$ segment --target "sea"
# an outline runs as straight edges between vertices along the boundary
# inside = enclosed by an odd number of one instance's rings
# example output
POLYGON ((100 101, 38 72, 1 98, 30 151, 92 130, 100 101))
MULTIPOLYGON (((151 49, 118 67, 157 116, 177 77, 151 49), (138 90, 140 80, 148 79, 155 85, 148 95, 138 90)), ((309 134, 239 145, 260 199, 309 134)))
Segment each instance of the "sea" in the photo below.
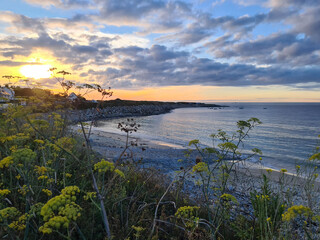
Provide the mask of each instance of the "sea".
MULTIPOLYGON (((219 105, 229 106, 222 108, 186 108, 176 109, 169 113, 158 115, 138 117, 133 118, 140 126, 137 132, 132 134, 133 136, 159 144, 173 147, 174 148, 188 148, 188 143, 192 140, 198 139, 204 148, 206 146, 213 147, 219 144, 209 136, 216 133, 221 129, 231 135, 237 131, 237 121, 242 120, 247 120, 253 117, 257 118, 263 123, 256 127, 249 133, 249 137, 240 145, 240 149, 244 157, 251 153, 251 149, 256 148, 260 149, 264 153, 260 156, 256 156, 248 161, 257 164, 261 156, 263 167, 279 170, 284 168, 293 173, 296 165, 303 165, 314 152, 316 147, 319 146, 320 124, 320 103, 219 103, 219 105)), ((122 134, 117 127, 119 122, 127 120, 124 118, 122 119, 112 119, 102 121, 97 130, 122 134)))

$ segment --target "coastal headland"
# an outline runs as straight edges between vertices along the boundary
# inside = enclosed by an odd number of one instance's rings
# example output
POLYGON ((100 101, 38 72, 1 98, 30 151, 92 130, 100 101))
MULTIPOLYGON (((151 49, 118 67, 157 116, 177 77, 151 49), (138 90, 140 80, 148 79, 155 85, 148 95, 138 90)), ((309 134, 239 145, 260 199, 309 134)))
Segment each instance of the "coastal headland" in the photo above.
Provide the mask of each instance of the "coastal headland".
POLYGON ((81 121, 88 121, 102 119, 117 118, 126 117, 143 116, 156 115, 161 114, 168 113, 174 109, 181 108, 205 107, 210 108, 218 108, 229 107, 215 104, 209 104, 193 102, 171 102, 149 101, 137 101, 123 100, 117 99, 115 100, 105 101, 97 107, 93 107, 98 104, 94 104, 92 106, 85 109, 74 110, 70 110, 68 114, 69 120, 74 123, 81 121))

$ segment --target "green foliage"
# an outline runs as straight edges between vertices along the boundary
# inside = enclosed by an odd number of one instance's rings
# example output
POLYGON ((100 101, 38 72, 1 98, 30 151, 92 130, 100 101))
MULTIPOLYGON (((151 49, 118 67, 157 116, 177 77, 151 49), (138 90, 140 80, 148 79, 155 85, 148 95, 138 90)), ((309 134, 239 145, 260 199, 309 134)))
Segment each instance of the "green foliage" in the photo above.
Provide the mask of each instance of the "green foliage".
MULTIPOLYGON (((0 117, 0 218, 0 237, 8 237, 12 239, 88 239, 105 239, 107 235, 105 228, 105 221, 102 217, 103 210, 100 203, 102 201, 107 217, 112 237, 116 239, 147 239, 145 234, 150 231, 150 225, 153 220, 157 201, 162 197, 166 190, 163 181, 164 177, 154 170, 142 170, 134 164, 126 164, 118 165, 110 161, 105 160, 91 150, 89 144, 83 144, 84 138, 70 136, 65 119, 66 112, 61 115, 55 112, 43 115, 35 112, 47 111, 48 104, 34 97, 33 104, 26 106, 11 105, 0 117), (93 177, 97 188, 93 187, 93 177)), ((155 234, 163 240, 168 232, 175 237, 183 236, 184 232, 175 227, 175 208, 181 205, 161 204, 157 218, 166 223, 155 226, 155 234), (165 228, 165 232, 159 230, 165 228)), ((175 200, 173 194, 169 193, 163 198, 163 202, 169 202, 175 200)), ((105 92, 98 84, 93 87, 102 93, 105 92)))
POLYGON ((271 239, 275 236, 279 237, 279 231, 282 221, 282 216, 286 207, 286 203, 282 200, 280 195, 275 193, 271 190, 267 176, 263 174, 263 184, 260 192, 255 191, 250 193, 251 197, 251 200, 254 211, 256 227, 255 230, 255 235, 260 239, 271 239))
POLYGON ((261 124, 260 119, 252 118, 246 121, 238 121, 237 124, 238 130, 233 134, 231 136, 224 131, 220 130, 215 134, 210 135, 214 143, 217 142, 217 146, 201 148, 199 140, 194 140, 189 142, 189 146, 193 146, 195 149, 189 151, 195 151, 202 156, 196 159, 196 164, 191 166, 192 171, 188 172, 188 170, 184 171, 184 175, 191 174, 195 180, 195 184, 201 189, 203 205, 206 209, 207 214, 206 218, 210 224, 209 223, 213 237, 215 237, 225 228, 230 224, 231 211, 238 203, 235 197, 227 193, 227 188, 230 181, 230 175, 240 161, 245 161, 253 156, 257 154, 261 154, 261 151, 257 149, 252 149, 252 154, 245 157, 242 156, 240 147, 248 136, 250 131, 257 125, 261 124), (212 205, 213 199, 215 199, 213 206, 212 205))
MULTIPOLYGON (((65 92, 60 95, 54 95, 46 91, 32 89, 32 96, 26 91, 25 96, 30 101, 27 106, 11 105, 0 117, 0 237, 11 239, 170 239, 286 239, 294 235, 290 233, 299 226, 303 229, 302 235, 310 239, 317 234, 320 218, 313 206, 312 195, 317 177, 317 166, 319 159, 319 147, 308 162, 312 167, 306 179, 304 190, 308 198, 308 206, 293 205, 284 199, 289 190, 274 191, 267 176, 263 176, 263 183, 259 191, 252 191, 250 195, 254 214, 252 219, 239 214, 241 202, 238 197, 228 190, 231 176, 235 173, 237 164, 261 153, 260 149, 253 149, 251 155, 242 156, 241 148, 252 129, 261 123, 257 118, 237 122, 237 131, 231 135, 222 130, 210 136, 216 145, 202 148, 199 140, 192 140, 189 144, 190 148, 183 163, 188 162, 195 151, 198 155, 189 166, 183 165, 177 176, 170 185, 168 177, 153 169, 144 169, 130 161, 122 161, 121 154, 119 161, 105 160, 91 149, 89 135, 84 131, 82 137, 71 135, 65 120, 69 110, 56 112, 56 101, 61 101, 62 109, 80 108, 81 102, 70 103, 65 97, 70 89, 76 88, 74 84, 64 79, 69 73, 60 70, 58 79, 65 92), (197 187, 197 206, 188 197, 183 188, 189 180, 193 180, 197 187)), ((111 95, 110 89, 105 90, 99 84, 77 86, 79 90, 98 91, 104 97, 111 95)), ((131 119, 120 124, 119 128, 128 134, 138 130, 138 125, 131 119)), ((286 169, 280 172, 280 184, 284 184, 286 169)), ((302 168, 297 165, 297 173, 301 174, 302 168)))

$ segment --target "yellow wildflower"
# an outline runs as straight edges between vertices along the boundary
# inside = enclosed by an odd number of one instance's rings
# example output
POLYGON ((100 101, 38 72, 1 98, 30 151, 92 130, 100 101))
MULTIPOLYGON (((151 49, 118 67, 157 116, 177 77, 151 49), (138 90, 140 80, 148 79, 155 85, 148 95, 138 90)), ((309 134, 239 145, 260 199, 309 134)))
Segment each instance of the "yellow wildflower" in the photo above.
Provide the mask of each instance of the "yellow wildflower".
POLYGON ((68 186, 61 191, 61 194, 49 200, 41 209, 41 214, 45 223, 39 229, 39 231, 45 234, 50 234, 53 230, 57 230, 61 228, 68 228, 71 221, 76 221, 81 215, 80 211, 83 209, 75 203, 76 199, 76 193, 80 193, 80 189, 76 186, 68 186))
POLYGON ((67 173, 64 175, 68 178, 71 178, 72 176, 72 174, 68 173, 67 173))
POLYGON ((7 168, 12 164, 13 164, 14 160, 13 162, 13 157, 9 156, 5 158, 0 161, 0 169, 7 168))
POLYGON ((21 214, 15 207, 6 207, 8 208, 1 209, 0 212, 0 223, 3 222, 4 222, 4 220, 14 219, 21 214))
POLYGON ((9 227, 18 231, 23 231, 26 227, 26 221, 28 217, 29 219, 29 214, 23 214, 22 217, 21 215, 17 221, 13 221, 10 225, 9 223, 9 227))
POLYGON ((48 169, 46 167, 42 166, 35 166, 35 167, 34 171, 39 175, 43 175, 47 173, 48 169))
POLYGON ((231 201, 235 203, 238 203, 237 199, 232 195, 230 194, 226 194, 226 193, 222 195, 221 194, 220 198, 226 201, 231 201))
POLYGON ((197 173, 203 172, 207 172, 208 170, 208 165, 204 162, 200 162, 198 163, 194 166, 193 166, 192 170, 193 168, 193 172, 199 172, 197 173))
POLYGON ((96 197, 96 192, 87 192, 85 196, 84 197, 83 196, 84 200, 88 200, 96 197))
POLYGON ((42 180, 48 179, 48 176, 42 175, 43 176, 39 176, 38 179, 39 181, 42 180))
POLYGON ((115 168, 113 163, 105 160, 103 158, 102 160, 94 165, 94 170, 99 171, 97 172, 102 172, 113 171, 115 168))
POLYGON ((50 190, 46 189, 42 189, 42 193, 43 191, 46 195, 47 193, 47 196, 51 196, 52 194, 52 192, 50 190))
POLYGON ((18 188, 18 192, 22 195, 25 196, 26 194, 29 190, 27 185, 23 185, 22 188, 21 186, 19 190, 18 188))
POLYGON ((298 215, 308 217, 312 215, 312 210, 308 207, 307 207, 300 205, 295 205, 291 207, 283 214, 282 218, 283 220, 288 222, 296 218, 298 215))
POLYGON ((196 206, 182 206, 184 207, 180 207, 175 214, 176 217, 180 218, 189 219, 193 217, 197 214, 197 212, 200 208, 196 206))
POLYGON ((34 142, 42 145, 43 143, 44 145, 44 141, 39 139, 35 139, 37 140, 34 140, 34 142))
POLYGON ((2 191, 0 188, 0 196, 4 196, 7 195, 11 193, 11 191, 7 189, 3 189, 2 191))
POLYGON ((121 178, 125 178, 125 176, 123 172, 121 170, 117 169, 116 168, 115 173, 121 177, 121 178))

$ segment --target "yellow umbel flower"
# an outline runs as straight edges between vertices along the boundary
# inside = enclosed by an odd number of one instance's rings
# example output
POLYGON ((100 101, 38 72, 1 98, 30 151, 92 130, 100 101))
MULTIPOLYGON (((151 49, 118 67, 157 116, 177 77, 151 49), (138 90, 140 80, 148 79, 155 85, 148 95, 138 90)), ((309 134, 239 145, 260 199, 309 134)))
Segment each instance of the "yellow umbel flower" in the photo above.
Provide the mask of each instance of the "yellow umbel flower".
POLYGON ((21 148, 23 149, 19 149, 12 153, 12 156, 14 160, 14 162, 21 164, 25 164, 32 163, 35 159, 37 155, 35 152, 30 149, 26 148, 21 148))
POLYGON ((180 207, 175 214, 175 215, 178 219, 182 219, 186 227, 190 229, 193 229, 198 226, 199 220, 198 213, 199 207, 195 206, 183 206, 185 207, 180 207))
POLYGON ((207 172, 208 170, 208 165, 204 162, 201 162, 197 163, 194 167, 193 165, 192 171, 195 172, 199 172, 197 173, 203 172, 207 172))
POLYGON ((34 141, 34 142, 39 144, 42 145, 45 143, 43 140, 37 139, 35 140, 34 141))
POLYGON ((35 167, 34 171, 39 175, 43 175, 47 173, 48 169, 46 167, 42 166, 35 166, 35 167))
POLYGON ((69 226, 69 222, 67 218, 62 216, 55 216, 51 218, 50 217, 49 221, 44 224, 44 226, 41 226, 38 230, 44 234, 48 234, 52 233, 53 229, 58 230, 62 227, 64 228, 68 228, 69 226))
POLYGON ((1 190, 0 188, 0 196, 5 196, 11 193, 11 191, 7 189, 6 189, 1 190))
POLYGON ((29 190, 28 186, 27 185, 23 185, 19 190, 18 188, 18 192, 22 195, 25 196, 29 190))
POLYGON ((0 162, 0 169, 7 168, 12 164, 14 163, 13 158, 14 157, 9 156, 5 158, 3 158, 0 162))
POLYGON ((96 192, 87 192, 85 196, 84 197, 83 196, 84 200, 88 200, 96 197, 96 192))
POLYGON ((121 170, 117 169, 114 171, 114 172, 122 178, 125 178, 125 175, 124 174, 121 170))
POLYGON ((103 158, 102 160, 94 165, 94 170, 100 172, 102 172, 113 171, 115 168, 113 163, 105 160, 103 158))
POLYGON ((13 221, 10 225, 9 223, 9 228, 15 229, 15 230, 19 231, 23 231, 26 227, 26 222, 29 217, 30 217, 29 214, 23 214, 22 217, 21 215, 17 221, 13 221))
POLYGON ((52 194, 52 192, 50 190, 46 189, 42 189, 42 193, 43 191, 47 196, 51 196, 52 194))
POLYGON ((266 169, 267 172, 270 173, 274 170, 271 169, 266 169))
POLYGON ((42 175, 38 177, 39 182, 40 180, 44 180, 48 179, 48 176, 44 175, 42 175))
POLYGON ((21 214, 15 207, 6 207, 8 208, 3 208, 5 209, 0 210, 0 222, 4 222, 5 220, 14 219, 21 214))
POLYGON ((197 214, 197 212, 200 208, 201 207, 193 206, 182 206, 184 207, 180 207, 175 214, 176 217, 181 218, 189 219, 193 217, 197 214))
POLYGON ((77 186, 68 186, 61 191, 61 194, 49 200, 41 209, 40 213, 43 217, 45 224, 39 228, 39 231, 45 234, 50 234, 53 230, 57 230, 62 227, 68 228, 71 221, 76 221, 79 216, 80 218, 82 208, 74 202, 78 199, 74 196, 81 191, 77 186))
POLYGON ((232 195, 230 194, 225 194, 227 193, 223 194, 219 197, 225 201, 231 201, 235 203, 238 203, 237 199, 232 195))
POLYGON ((282 219, 283 221, 287 221, 288 222, 294 219, 298 216, 300 216, 298 215, 307 217, 311 216, 313 214, 311 209, 308 207, 307 207, 300 205, 296 205, 291 207, 283 214, 282 219))

